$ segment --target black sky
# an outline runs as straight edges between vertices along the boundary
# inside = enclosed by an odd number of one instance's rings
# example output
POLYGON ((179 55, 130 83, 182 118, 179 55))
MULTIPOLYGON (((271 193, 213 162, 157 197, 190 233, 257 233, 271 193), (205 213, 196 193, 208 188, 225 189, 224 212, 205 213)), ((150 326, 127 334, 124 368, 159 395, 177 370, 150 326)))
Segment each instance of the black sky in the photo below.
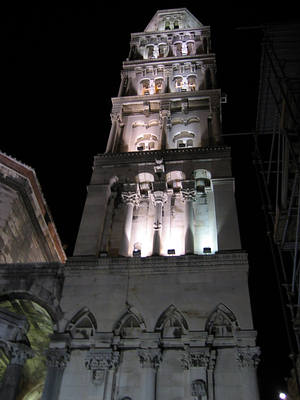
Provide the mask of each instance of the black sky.
MULTIPOLYGON (((228 98, 228 103, 223 106, 223 132, 227 133, 255 131, 255 123, 259 70, 261 30, 252 28, 274 22, 291 22, 297 14, 296 9, 287 3, 276 6, 251 3, 243 6, 234 2, 205 2, 152 1, 143 3, 124 2, 116 6, 86 6, 0 7, 0 24, 2 77, 1 82, 1 129, 0 150, 34 168, 63 243, 68 246, 67 253, 71 254, 79 225, 88 183, 92 170, 93 156, 104 151, 110 127, 111 98, 117 96, 122 64, 129 52, 130 33, 143 31, 155 12, 159 9, 186 7, 205 25, 211 25, 213 48, 217 56, 218 78, 219 85, 228 98)), ((264 400, 277 398, 277 391, 285 387, 284 379, 290 367, 287 356, 288 352, 274 275, 268 254, 265 231, 261 221, 263 217, 252 168, 252 136, 225 137, 225 144, 232 145, 233 169, 236 180, 236 192, 243 246, 249 253, 250 267, 250 286, 255 325, 259 333, 259 344, 262 348, 262 360, 259 370, 262 396, 264 400)))

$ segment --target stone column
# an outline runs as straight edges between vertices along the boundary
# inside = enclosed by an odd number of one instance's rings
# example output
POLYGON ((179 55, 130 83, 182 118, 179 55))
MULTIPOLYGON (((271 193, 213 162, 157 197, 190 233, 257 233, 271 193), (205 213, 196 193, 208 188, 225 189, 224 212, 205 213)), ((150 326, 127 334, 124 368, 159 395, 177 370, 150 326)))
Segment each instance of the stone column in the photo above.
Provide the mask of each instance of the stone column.
MULTIPOLYGON (((195 200, 195 195, 196 193, 194 188, 190 187, 183 187, 182 192, 183 199, 185 203, 185 254, 194 254, 194 215, 193 204, 195 200)), ((192 186, 194 186, 194 182, 192 180, 192 186)))
POLYGON ((115 138, 117 127, 118 122, 118 118, 117 114, 112 113, 111 116, 111 123, 112 123, 108 140, 107 142, 106 153, 108 153, 112 152, 115 138))
POLYGON ((259 360, 260 351, 258 347, 252 347, 249 346, 245 347, 239 347, 237 350, 237 360, 240 368, 241 376, 241 384, 243 392, 243 399, 248 400, 259 400, 259 394, 257 382, 257 378, 256 367, 258 366, 260 359, 259 360))
POLYGON ((143 369, 143 379, 141 387, 143 388, 143 395, 140 397, 144 400, 156 400, 156 390, 157 392, 156 383, 156 378, 158 369, 162 359, 160 350, 156 349, 141 349, 138 353, 141 365, 143 369))
POLYGON ((132 223, 134 206, 138 204, 138 195, 136 191, 126 191, 122 193, 122 199, 126 206, 125 215, 125 220, 124 224, 123 237, 121 247, 120 254, 124 256, 129 256, 129 251, 131 235, 132 223))
POLYGON ((15 400, 17 397, 20 388, 20 384, 23 367, 25 363, 28 358, 33 358, 34 354, 31 348, 25 344, 17 343, 5 342, 4 345, 6 353, 10 356, 10 361, 6 369, 2 382, 0 390, 0 399, 11 400, 15 400))
POLYGON ((58 400, 59 396, 63 374, 68 362, 70 359, 70 353, 68 349, 64 348, 63 349, 57 348, 51 348, 46 353, 46 362, 48 367, 46 379, 42 397, 42 400, 58 400))
POLYGON ((161 150, 165 150, 167 146, 167 124, 168 120, 170 117, 170 112, 169 107, 170 109, 170 103, 166 103, 161 104, 160 118, 161 122, 161 150))
POLYGON ((211 119, 212 137, 214 144, 218 144, 221 143, 221 119, 220 121, 221 115, 220 94, 214 94, 211 98, 211 119))
POLYGON ((183 370, 183 375, 182 373, 183 379, 184 400, 193 400, 192 396, 191 395, 191 376, 190 372, 191 364, 191 357, 189 351, 184 351, 180 358, 181 366, 183 370))
POLYGON ((101 393, 103 400, 111 400, 112 396, 113 389, 113 385, 115 370, 119 364, 120 357, 119 352, 108 349, 91 349, 88 353, 85 361, 85 365, 87 369, 91 370, 92 374, 92 380, 93 384, 98 385, 102 387, 101 393))
POLYGON ((163 203, 167 201, 167 195, 165 192, 161 191, 154 191, 152 195, 152 200, 155 207, 155 219, 153 229, 154 227, 153 248, 153 255, 160 255, 161 243, 162 218, 163 203))

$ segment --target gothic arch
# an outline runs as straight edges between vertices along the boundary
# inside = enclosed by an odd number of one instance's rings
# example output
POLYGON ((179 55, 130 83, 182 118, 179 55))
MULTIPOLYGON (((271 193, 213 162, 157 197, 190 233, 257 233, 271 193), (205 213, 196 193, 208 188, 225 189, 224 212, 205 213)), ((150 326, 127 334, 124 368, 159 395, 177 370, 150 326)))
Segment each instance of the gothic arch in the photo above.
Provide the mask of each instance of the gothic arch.
POLYGON ((208 334, 212 334, 216 336, 232 336, 235 330, 239 329, 236 317, 231 310, 222 303, 220 303, 213 311, 207 321, 206 325, 206 329, 208 334))
POLYGON ((58 299, 56 299, 52 293, 44 287, 34 282, 31 287, 27 290, 21 289, 21 283, 19 280, 12 283, 12 281, 9 285, 10 289, 9 292, 2 292, 0 296, 0 303, 4 301, 16 299, 16 300, 21 299, 33 301, 45 309, 51 318, 54 326, 58 328, 58 324, 63 315, 61 308, 58 303, 58 299))
POLYGON ((114 330, 113 330, 116 335, 125 336, 130 336, 135 335, 139 332, 146 331, 146 326, 143 318, 139 312, 132 307, 130 307, 122 316, 118 321, 115 326, 114 330))
POLYGON ((87 307, 84 307, 80 310, 79 310, 67 324, 65 330, 71 333, 72 338, 82 338, 86 339, 94 335, 97 330, 97 324, 96 320, 94 316, 87 307))
POLYGON ((155 327, 155 331, 160 332, 162 337, 179 337, 184 334, 188 331, 188 325, 184 317, 174 305, 170 305, 161 315, 158 320, 155 327))

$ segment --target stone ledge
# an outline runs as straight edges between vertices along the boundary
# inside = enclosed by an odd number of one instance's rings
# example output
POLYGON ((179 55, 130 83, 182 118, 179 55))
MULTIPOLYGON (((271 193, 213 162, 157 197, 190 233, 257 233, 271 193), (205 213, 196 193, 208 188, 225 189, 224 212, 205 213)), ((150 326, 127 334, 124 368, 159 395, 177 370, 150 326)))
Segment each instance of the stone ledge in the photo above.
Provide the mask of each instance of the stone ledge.
POLYGON ((230 147, 226 146, 215 146, 211 147, 200 147, 192 148, 176 149, 172 149, 152 151, 135 152, 113 153, 107 153, 99 154, 95 156, 94 166, 106 164, 108 161, 110 165, 114 162, 129 162, 127 161, 142 162, 149 161, 153 162, 157 159, 163 158, 165 162, 166 161, 177 159, 179 156, 180 160, 185 159, 191 159, 191 156, 205 160, 212 159, 217 159, 220 157, 224 158, 225 157, 230 157, 230 147))
POLYGON ((66 275, 72 275, 84 270, 102 273, 116 273, 126 275, 130 270, 130 273, 145 274, 175 273, 184 272, 192 272, 225 271, 248 271, 248 260, 247 253, 240 251, 227 253, 219 253, 212 255, 170 256, 154 256, 141 258, 133 257, 105 257, 101 258, 91 257, 72 257, 67 260, 64 271, 66 275))

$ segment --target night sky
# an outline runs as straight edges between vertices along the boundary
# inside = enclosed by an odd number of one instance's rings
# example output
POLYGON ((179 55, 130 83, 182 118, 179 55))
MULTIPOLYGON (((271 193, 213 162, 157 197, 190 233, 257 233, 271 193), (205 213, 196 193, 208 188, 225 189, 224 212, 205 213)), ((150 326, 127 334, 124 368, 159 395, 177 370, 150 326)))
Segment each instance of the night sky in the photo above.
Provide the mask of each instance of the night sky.
MULTIPOLYGON (((236 6, 234 2, 223 2, 221 6, 214 2, 151 1, 142 3, 125 2, 120 5, 101 7, 101 3, 93 7, 60 7, 50 6, 36 7, 0 7, 1 75, 1 131, 0 150, 35 169, 40 184, 63 244, 67 246, 67 254, 71 255, 77 233, 93 163, 93 156, 104 151, 110 127, 111 98, 117 96, 120 80, 121 67, 129 52, 130 32, 142 32, 158 9, 185 7, 205 25, 211 25, 213 49, 217 57, 218 83, 228 98, 228 103, 223 105, 223 134, 254 132, 255 126, 260 54, 261 24, 292 21, 297 11, 286 2, 284 11, 281 3, 276 7, 270 5, 264 8, 251 2, 251 6, 236 6)), ((278 398, 278 391, 285 388, 285 378, 289 372, 288 351, 272 264, 268 252, 262 212, 252 165, 253 142, 251 135, 224 137, 224 144, 232 146, 233 173, 236 178, 236 193, 243 248, 249 252, 250 270, 249 279, 255 326, 258 331, 258 344, 262 349, 261 363, 258 369, 262 399, 267 400, 278 398)))

